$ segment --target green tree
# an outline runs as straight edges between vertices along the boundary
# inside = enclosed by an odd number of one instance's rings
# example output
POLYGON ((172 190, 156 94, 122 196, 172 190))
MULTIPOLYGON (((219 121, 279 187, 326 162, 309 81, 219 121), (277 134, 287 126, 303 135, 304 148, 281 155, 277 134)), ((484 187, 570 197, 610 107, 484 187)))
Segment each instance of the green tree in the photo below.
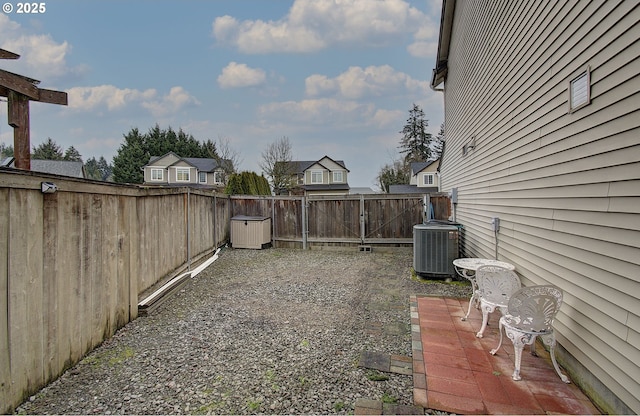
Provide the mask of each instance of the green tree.
POLYGON ((228 181, 225 189, 225 193, 231 195, 270 195, 271 193, 268 181, 264 176, 258 175, 254 172, 243 171, 245 172, 231 174, 228 181))
POLYGON ((107 181, 111 179, 113 168, 110 164, 108 164, 105 158, 101 156, 99 160, 96 160, 94 156, 86 161, 85 165, 85 169, 89 178, 96 180, 107 181))
POLYGON ((418 105, 413 104, 413 108, 409 112, 409 117, 404 127, 400 132, 403 136, 400 141, 400 153, 404 155, 404 159, 406 163, 427 161, 431 158, 431 147, 432 135, 426 131, 428 124, 423 111, 418 105))
POLYGON ((445 126, 443 121, 440 127, 438 134, 433 138, 432 145, 432 150, 431 155, 433 159, 437 159, 441 157, 443 149, 445 137, 445 126))
POLYGON ((62 148, 54 141, 50 138, 47 138, 47 140, 38 146, 34 146, 33 150, 32 159, 47 160, 64 160, 62 148))
POLYGON ((124 141, 113 160, 113 177, 115 182, 122 183, 142 183, 144 179, 142 167, 147 164, 152 156, 161 156, 171 151, 181 157, 212 158, 211 153, 216 148, 212 149, 210 144, 200 142, 180 129, 177 133, 170 127, 165 130, 156 125, 145 134, 141 134, 138 129, 134 128, 124 136, 124 141))
POLYGON ((390 185, 409 184, 410 180, 410 165, 402 160, 394 160, 393 162, 382 167, 377 178, 378 185, 383 192, 389 193, 390 185))
POLYGON ((12 145, 7 145, 4 143, 0 143, 0 159, 4 159, 8 157, 13 157, 14 155, 14 150, 12 145))
POLYGON ((133 128, 128 134, 124 136, 125 142, 119 148, 116 155, 113 159, 113 169, 114 181, 120 183, 142 183, 145 178, 141 169, 148 161, 150 156, 146 148, 145 140, 137 128, 133 128))
POLYGON ((82 157, 80 153, 76 150, 74 146, 70 146, 65 152, 63 158, 66 161, 78 161, 82 162, 82 157))

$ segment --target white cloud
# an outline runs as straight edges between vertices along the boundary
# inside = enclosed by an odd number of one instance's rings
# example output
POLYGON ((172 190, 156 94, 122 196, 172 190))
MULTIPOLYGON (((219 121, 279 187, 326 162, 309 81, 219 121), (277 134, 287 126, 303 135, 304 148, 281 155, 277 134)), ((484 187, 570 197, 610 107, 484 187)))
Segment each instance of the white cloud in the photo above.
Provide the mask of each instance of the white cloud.
POLYGON ((32 77, 49 79, 70 75, 76 76, 82 74, 88 69, 84 66, 69 67, 66 59, 71 52, 71 45, 67 42, 57 42, 49 34, 30 34, 17 23, 10 20, 8 16, 0 13, 0 47, 22 56, 17 60, 3 62, 3 66, 15 72, 23 73, 32 77))
POLYGON ((403 0, 296 0, 290 9, 288 15, 277 21, 247 20, 241 22, 230 16, 217 17, 212 24, 212 33, 219 44, 237 47, 242 53, 301 52, 310 52, 324 49, 333 45, 368 45, 375 46, 386 45, 395 37, 419 33, 424 25, 429 23, 428 18, 420 11, 403 0))
POLYGON ((93 87, 75 87, 68 90, 68 105, 70 109, 86 111, 105 108, 110 111, 119 110, 131 103, 151 100, 155 98, 157 93, 155 89, 148 89, 144 91, 133 89, 121 89, 111 85, 102 85, 93 87))
POLYGON ((196 105, 200 103, 180 86, 172 87, 168 94, 160 97, 155 89, 140 90, 127 88, 121 89, 111 85, 102 85, 93 87, 74 87, 67 91, 70 109, 81 111, 99 111, 105 109, 109 111, 122 110, 129 105, 138 105, 148 110, 152 115, 159 117, 176 112, 189 105, 196 105))
POLYGON ((274 123, 282 122, 289 125, 322 126, 330 125, 345 128, 360 127, 379 123, 375 119, 377 112, 374 104, 324 98, 322 99, 310 99, 298 101, 275 102, 263 105, 258 108, 258 114, 261 119, 274 123))
POLYGON ((239 64, 235 62, 230 62, 222 71, 221 75, 218 76, 217 81, 221 88, 236 88, 256 86, 263 84, 266 79, 266 73, 261 69, 256 69, 248 67, 246 64, 239 64))
POLYGON ((312 97, 318 96, 335 95, 349 99, 360 99, 370 97, 377 97, 385 95, 424 94, 429 91, 429 85, 427 81, 417 80, 402 72, 397 71, 389 65, 382 66, 356 67, 351 67, 346 71, 331 79, 323 75, 314 74, 305 80, 306 94, 312 97))
POLYGON ((190 105, 199 105, 200 103, 196 98, 192 96, 183 88, 179 86, 175 86, 170 89, 170 93, 162 97, 158 100, 147 100, 142 103, 142 106, 150 111, 152 115, 158 118, 172 114, 190 105))

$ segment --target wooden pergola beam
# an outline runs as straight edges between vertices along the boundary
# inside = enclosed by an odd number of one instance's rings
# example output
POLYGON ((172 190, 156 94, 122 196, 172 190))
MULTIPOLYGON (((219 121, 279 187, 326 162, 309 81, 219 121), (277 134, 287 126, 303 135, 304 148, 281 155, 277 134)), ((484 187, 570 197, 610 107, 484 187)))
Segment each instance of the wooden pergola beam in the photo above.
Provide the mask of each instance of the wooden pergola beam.
POLYGON ((28 97, 33 100, 39 100, 39 95, 38 88, 35 83, 31 82, 25 77, 0 69, 0 87, 4 87, 16 92, 18 92, 28 97))
MULTIPOLYGON (((29 101, 36 101, 53 104, 68 105, 68 94, 64 92, 37 88, 40 81, 0 69, 0 96, 8 97, 8 124, 14 128, 14 155, 16 168, 30 170, 30 134, 29 101)), ((0 59, 18 59, 19 55, 0 48, 0 59)))
POLYGON ((17 59, 21 56, 19 55, 14 53, 0 48, 0 59, 17 59))

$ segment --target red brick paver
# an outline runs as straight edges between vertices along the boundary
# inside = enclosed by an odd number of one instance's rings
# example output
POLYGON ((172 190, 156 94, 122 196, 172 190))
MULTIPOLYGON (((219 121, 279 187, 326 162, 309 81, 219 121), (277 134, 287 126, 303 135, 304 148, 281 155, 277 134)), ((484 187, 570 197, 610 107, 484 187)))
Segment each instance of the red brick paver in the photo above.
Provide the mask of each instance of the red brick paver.
POLYGON ((522 381, 514 381, 511 377, 513 370, 513 346, 506 337, 497 356, 491 356, 489 350, 496 346, 499 338, 498 327, 499 312, 492 313, 489 324, 482 339, 474 337, 482 322, 481 313, 474 307, 467 321, 460 321, 467 309, 468 300, 425 296, 412 296, 411 301, 413 351, 414 403, 426 408, 463 414, 600 414, 598 410, 575 385, 563 383, 553 369, 547 352, 538 346, 539 357, 530 356, 527 348, 523 354, 521 369, 522 381))

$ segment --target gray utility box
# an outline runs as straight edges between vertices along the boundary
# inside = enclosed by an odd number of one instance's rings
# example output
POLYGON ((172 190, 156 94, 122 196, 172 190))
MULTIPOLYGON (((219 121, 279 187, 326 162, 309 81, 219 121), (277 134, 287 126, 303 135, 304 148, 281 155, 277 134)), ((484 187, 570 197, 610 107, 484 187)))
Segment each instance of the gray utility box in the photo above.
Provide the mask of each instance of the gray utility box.
POLYGON ((271 217, 237 215, 231 218, 231 244, 233 248, 241 248, 260 249, 268 247, 271 242, 271 217))
POLYGON ((452 225, 432 222, 424 224, 415 225, 413 230, 414 268, 415 272, 419 275, 439 277, 453 276, 455 272, 452 261, 458 257, 459 228, 455 225, 452 225))

